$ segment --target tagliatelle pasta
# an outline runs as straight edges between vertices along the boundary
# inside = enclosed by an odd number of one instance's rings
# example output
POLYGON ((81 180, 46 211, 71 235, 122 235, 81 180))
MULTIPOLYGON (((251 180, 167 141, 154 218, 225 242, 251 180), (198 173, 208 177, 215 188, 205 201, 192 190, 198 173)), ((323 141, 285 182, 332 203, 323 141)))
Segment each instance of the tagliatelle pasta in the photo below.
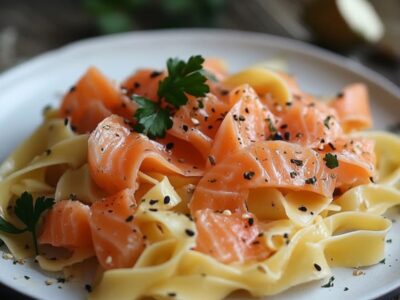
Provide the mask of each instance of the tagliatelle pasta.
POLYGON ((229 76, 222 61, 211 59, 204 62, 205 72, 197 73, 202 64, 169 61, 168 71, 140 70, 117 87, 93 67, 65 95, 60 109, 47 111, 42 125, 0 165, 0 237, 15 257, 35 257, 43 270, 58 272, 94 257, 98 265, 90 299, 137 299, 147 297, 161 299, 222 299, 240 289, 255 297, 277 294, 295 285, 331 276, 331 267, 360 267, 373 265, 384 259, 385 237, 392 223, 382 215, 391 207, 400 204, 400 137, 388 133, 358 130, 369 128, 372 124, 366 87, 362 84, 350 85, 326 103, 301 90, 293 76, 258 65, 229 76), (28 232, 8 232, 4 221, 20 229, 23 222, 15 208, 24 192, 37 197, 53 197, 56 203, 44 215, 37 229, 39 252, 35 254, 34 242, 28 232), (174 89, 172 80, 179 81, 185 90, 174 89), (171 105, 177 99, 183 103, 171 105))

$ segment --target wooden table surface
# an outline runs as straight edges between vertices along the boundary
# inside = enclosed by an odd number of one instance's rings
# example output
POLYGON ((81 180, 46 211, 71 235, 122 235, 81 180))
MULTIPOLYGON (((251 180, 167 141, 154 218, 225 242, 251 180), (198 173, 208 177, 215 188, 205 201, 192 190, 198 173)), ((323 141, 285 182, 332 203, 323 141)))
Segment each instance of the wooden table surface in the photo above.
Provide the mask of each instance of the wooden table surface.
MULTIPOLYGON (((61 1, 45 0, 0 0, 0 72, 39 54, 77 40, 98 35, 98 31, 95 25, 95 18, 82 8, 82 1, 76 0, 61 1)), ((282 17, 296 22, 300 5, 308 0, 293 1, 289 0, 227 0, 225 7, 214 27, 262 32, 292 38, 296 38, 312 42, 309 32, 305 31, 303 27, 298 27, 297 22, 282 23, 282 17)), ((388 61, 372 53, 370 49, 360 48, 343 54, 377 71, 398 85, 400 85, 400 66, 398 62, 388 61)), ((385 16, 384 20, 394 26, 390 39, 398 41, 395 47, 400 48, 400 19, 393 19, 393 13, 397 10, 397 16, 400 16, 400 1, 394 0, 376 0, 372 2, 380 8, 379 12, 385 16), (382 6, 383 1, 386 5, 382 6)), ((9 299, 18 300, 27 298, 5 287, 0 284, 0 299, 9 299)), ((400 299, 396 295, 400 294, 400 289, 381 299, 400 299)), ((136 29, 148 29, 148 26, 136 25, 136 29)))

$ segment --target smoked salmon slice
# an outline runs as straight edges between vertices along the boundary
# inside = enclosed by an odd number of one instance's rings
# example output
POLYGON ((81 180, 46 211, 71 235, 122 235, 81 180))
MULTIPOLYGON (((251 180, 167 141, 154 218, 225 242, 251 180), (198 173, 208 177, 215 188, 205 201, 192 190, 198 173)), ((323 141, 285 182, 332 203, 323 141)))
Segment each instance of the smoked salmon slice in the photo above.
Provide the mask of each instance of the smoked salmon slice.
POLYGON ((91 132, 97 126, 98 122, 102 120, 106 117, 117 111, 125 117, 131 117, 134 107, 132 103, 120 94, 118 90, 98 69, 91 67, 86 72, 80 79, 67 93, 64 97, 60 109, 60 115, 64 118, 70 118, 73 128, 79 133, 84 133, 91 132))
POLYGON ((246 212, 246 200, 250 189, 261 187, 271 187, 287 189, 298 191, 309 191, 328 197, 332 197, 336 181, 336 170, 327 168, 321 155, 310 148, 282 141, 266 141, 264 142, 257 142, 232 154, 209 170, 204 175, 197 186, 190 202, 189 206, 193 215, 198 210, 209 208, 215 210, 222 211, 226 209, 233 211, 246 212))
POLYGON ((374 141, 365 138, 353 137, 348 138, 341 138, 330 144, 325 148, 325 152, 336 155, 339 163, 337 170, 337 181, 336 186, 344 190, 346 190, 357 185, 370 183, 375 175, 376 158, 374 148, 374 141))
POLYGON ((134 190, 125 189, 114 195, 106 198, 92 204, 91 208, 90 225, 95 252, 99 262, 104 269, 123 268, 132 267, 145 247, 145 239, 135 221, 136 203, 134 199, 134 190))
POLYGON ((147 172, 155 171, 165 174, 179 174, 189 176, 200 176, 203 172, 203 167, 204 163, 202 158, 189 148, 185 149, 183 145, 179 145, 179 140, 165 144, 158 143, 141 134, 134 132, 130 126, 119 116, 113 115, 101 121, 91 135, 88 142, 88 161, 92 179, 98 186, 111 195, 116 193, 126 188, 137 188, 136 184, 137 174, 139 170, 147 172), (176 153, 174 149, 180 150, 176 153), (173 150, 168 148, 173 146, 173 150))
POLYGON ((236 103, 225 117, 215 137, 212 149, 210 150, 208 165, 210 166, 214 165, 230 154, 253 143, 266 140, 270 137, 272 133, 270 129, 276 122, 275 118, 269 110, 263 106, 254 90, 248 85, 243 85, 231 91, 231 96, 236 103))
POLYGON ((129 97, 135 94, 156 101, 158 98, 157 93, 159 82, 166 77, 166 72, 159 71, 152 69, 141 69, 136 72, 122 83, 121 87, 129 97))
POLYGON ((238 213, 228 214, 214 212, 210 209, 196 211, 195 218, 197 233, 196 246, 195 250, 211 256, 223 263, 241 263, 253 260, 262 260, 267 258, 272 253, 266 246, 260 234, 256 219, 252 214, 248 213, 244 215, 238 213))
POLYGON ((315 148, 323 148, 325 144, 332 142, 343 134, 338 117, 333 109, 309 96, 304 95, 295 97, 291 105, 285 107, 280 111, 275 114, 280 117, 280 121, 276 128, 283 140, 289 141, 298 144, 315 148))
POLYGON ((63 200, 57 202, 44 218, 40 235, 38 240, 40 244, 49 244, 55 247, 63 247, 72 250, 76 249, 91 248, 93 247, 89 223, 90 213, 90 207, 78 201, 67 200, 63 200))
POLYGON ((346 132, 357 130, 363 130, 368 129, 372 127, 372 118, 369 105, 368 91, 366 86, 361 83, 356 83, 345 87, 343 91, 337 95, 335 99, 330 102, 330 106, 335 109, 339 117, 340 122, 342 126, 346 132))

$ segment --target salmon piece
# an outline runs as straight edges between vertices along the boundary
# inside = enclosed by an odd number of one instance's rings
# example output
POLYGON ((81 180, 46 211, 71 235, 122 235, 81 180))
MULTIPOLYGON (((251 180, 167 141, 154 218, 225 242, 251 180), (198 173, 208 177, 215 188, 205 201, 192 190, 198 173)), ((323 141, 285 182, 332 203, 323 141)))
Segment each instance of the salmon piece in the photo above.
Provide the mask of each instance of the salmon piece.
POLYGON ((101 122, 90 136, 88 143, 88 164, 92 179, 98 186, 110 195, 114 194, 126 188, 131 188, 136 189, 137 174, 139 170, 146 172, 156 171, 165 174, 179 174, 187 176, 198 176, 202 175, 204 162, 200 154, 196 154, 190 147, 186 148, 184 143, 178 139, 174 140, 171 138, 163 142, 173 141, 175 151, 169 151, 167 145, 149 139, 144 135, 134 132, 129 125, 128 126, 120 116, 112 115, 101 122))
POLYGON ((91 207, 90 225, 95 252, 99 262, 104 269, 123 268, 132 267, 144 249, 145 247, 144 238, 136 222, 134 217, 137 207, 134 198, 134 191, 129 189, 125 189, 114 195, 93 203, 91 207))
POLYGON ((304 95, 295 98, 291 106, 286 107, 280 112, 276 113, 280 117, 280 121, 277 125, 277 130, 283 139, 294 143, 313 148, 323 148, 325 144, 332 142, 343 134, 336 112, 323 103, 320 102, 309 96, 304 95))
POLYGON ((230 154, 255 142, 266 140, 272 133, 270 130, 270 124, 275 124, 275 117, 263 106, 254 90, 248 85, 242 85, 231 91, 231 97, 238 98, 234 100, 236 103, 225 117, 215 137, 214 143, 209 155, 208 167, 222 160, 230 154))
POLYGON ((162 71, 158 71, 153 69, 141 69, 128 78, 122 83, 121 88, 126 91, 126 93, 129 97, 134 94, 156 101, 158 98, 157 94, 159 82, 166 77, 166 73, 162 71))
POLYGON ((203 64, 204 69, 206 70, 215 76, 218 81, 222 81, 228 74, 226 62, 221 59, 217 58, 206 58, 203 64))
POLYGON ((208 94, 207 96, 201 99, 197 99, 193 97, 189 97, 188 104, 180 107, 173 117, 173 126, 167 133, 170 135, 186 141, 194 146, 202 155, 205 161, 209 154, 211 149, 214 137, 230 107, 229 105, 212 94, 208 94))
POLYGON ((364 84, 360 83, 357 83, 346 86, 342 93, 339 93, 337 97, 330 102, 330 106, 335 109, 339 117, 340 122, 345 131, 348 132, 356 130, 363 130, 368 129, 372 127, 372 118, 370 110, 368 92, 367 88, 364 84))
POLYGON ((336 170, 327 168, 322 156, 312 149, 283 141, 265 141, 254 143, 235 152, 206 172, 197 186, 189 205, 192 215, 198 210, 209 208, 222 211, 228 209, 234 212, 246 212, 246 201, 250 189, 265 187, 283 188, 298 191, 308 191, 331 198, 336 182, 336 170))
POLYGON ((252 214, 247 213, 245 217, 237 213, 229 215, 214 212, 210 209, 196 211, 195 218, 197 231, 196 246, 195 250, 211 256, 223 263, 241 263, 253 260, 263 260, 270 256, 271 252, 267 247, 259 235, 260 231, 255 218, 252 214))
POLYGON ((49 244, 55 247, 60 247, 70 249, 68 250, 93 248, 90 226, 89 227, 90 207, 78 201, 64 200, 57 202, 49 212, 45 216, 38 240, 40 244, 49 244))
POLYGON ((60 109, 60 114, 62 118, 71 118, 71 123, 75 128, 78 133, 85 133, 90 132, 97 126, 98 122, 110 115, 116 110, 121 110, 121 107, 125 107, 124 116, 130 116, 133 109, 132 104, 121 96, 118 90, 97 68, 90 67, 77 83, 64 97, 60 109))
POLYGON ((336 187, 340 187, 342 190, 346 190, 354 186, 370 183, 371 179, 375 176, 375 172, 376 158, 374 148, 374 141, 369 139, 356 137, 358 138, 342 138, 337 140, 332 144, 325 148, 325 152, 337 155, 337 157, 339 164, 337 172, 337 180, 336 187))

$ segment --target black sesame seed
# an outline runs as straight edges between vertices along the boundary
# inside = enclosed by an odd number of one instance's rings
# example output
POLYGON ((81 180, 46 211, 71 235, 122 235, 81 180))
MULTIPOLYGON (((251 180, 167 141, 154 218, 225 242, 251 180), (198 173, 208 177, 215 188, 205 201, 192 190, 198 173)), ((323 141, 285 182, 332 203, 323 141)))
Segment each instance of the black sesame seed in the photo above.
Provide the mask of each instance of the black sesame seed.
POLYGON ((189 236, 191 237, 195 235, 195 232, 193 230, 189 229, 185 229, 185 233, 189 236))
POLYGON ((307 210, 308 209, 304 206, 301 206, 297 209, 303 212, 306 212, 307 210))
POLYGON ((315 263, 314 262, 314 267, 317 271, 321 271, 322 270, 321 266, 315 263))
POLYGON ((128 216, 125 220, 126 222, 130 222, 135 218, 133 217, 135 216, 132 215, 128 216))
POLYGON ((170 202, 170 196, 166 195, 168 196, 165 196, 163 201, 165 205, 166 204, 169 204, 170 202))
POLYGON ((155 208, 150 208, 149 211, 156 212, 159 210, 155 208))
POLYGON ((158 201, 159 200, 153 200, 153 199, 149 201, 150 206, 151 205, 155 205, 158 201))
POLYGON ((152 73, 151 71, 150 78, 154 78, 159 76, 163 73, 158 71, 153 71, 152 73))
POLYGON ((312 177, 305 180, 306 185, 307 184, 312 184, 312 185, 316 183, 317 180, 315 176, 312 177))
POLYGON ((256 172, 250 171, 245 171, 243 175, 244 179, 249 180, 253 179, 251 178, 254 177, 255 173, 256 172))

